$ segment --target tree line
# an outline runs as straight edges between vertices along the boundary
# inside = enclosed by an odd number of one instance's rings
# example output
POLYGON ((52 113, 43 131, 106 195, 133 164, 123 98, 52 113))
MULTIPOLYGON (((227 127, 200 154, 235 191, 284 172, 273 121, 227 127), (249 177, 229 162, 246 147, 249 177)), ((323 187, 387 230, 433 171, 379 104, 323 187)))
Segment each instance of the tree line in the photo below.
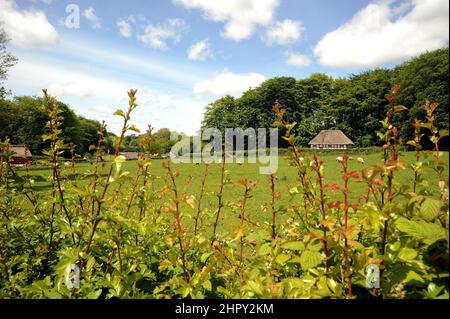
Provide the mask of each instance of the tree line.
POLYGON ((270 127, 275 119, 272 106, 276 101, 287 107, 288 120, 296 123, 297 145, 306 146, 309 141, 323 129, 340 129, 359 147, 377 146, 379 142, 375 132, 381 127, 380 121, 384 119, 387 107, 386 95, 396 83, 402 86, 395 103, 406 105, 409 110, 398 115, 396 120, 402 140, 407 141, 415 137, 411 124, 415 118, 423 119, 425 115, 421 106, 426 98, 439 103, 440 107, 435 115, 437 124, 441 128, 448 129, 448 92, 449 54, 448 47, 426 53, 390 69, 376 69, 342 78, 335 78, 322 73, 313 74, 303 79, 296 79, 292 77, 278 77, 267 80, 257 87, 249 89, 239 99, 228 95, 213 102, 207 106, 202 124, 202 128, 213 127, 221 129, 236 127, 247 128, 270 127))
MULTIPOLYGON (((46 124, 48 120, 48 116, 44 106, 44 99, 40 97, 21 96, 10 99, 0 99, 0 141, 9 138, 11 144, 24 144, 28 145, 32 153, 38 155, 44 150, 49 147, 48 142, 44 141, 42 137, 48 130, 46 124)), ((58 106, 62 111, 61 115, 63 119, 61 123, 61 137, 66 144, 72 143, 76 146, 75 150, 77 154, 82 155, 93 152, 89 146, 97 144, 100 123, 95 120, 90 120, 78 115, 67 105, 58 101, 58 106)), ((176 141, 171 141, 171 136, 172 132, 166 128, 162 128, 153 134, 148 146, 149 152, 153 154, 167 154, 176 141)), ((121 147, 121 151, 137 152, 141 151, 142 139, 144 135, 132 134, 125 136, 121 147)), ((113 145, 117 136, 113 133, 106 130, 104 134, 105 138, 102 150, 106 153, 113 153, 113 145)), ((70 152, 68 148, 62 156, 69 156, 70 152)))
MULTIPOLYGON (((272 106, 277 102, 287 107, 287 121, 295 122, 296 144, 304 147, 322 129, 340 129, 359 147, 375 146, 379 144, 376 134, 387 108, 386 95, 396 83, 402 86, 395 103, 407 106, 408 110, 398 115, 396 119, 401 139, 406 142, 414 137, 414 131, 411 124, 415 118, 423 119, 425 115, 421 106, 426 98, 441 104, 435 115, 436 124, 443 129, 449 129, 448 114, 448 97, 449 49, 445 48, 426 53, 390 69, 377 69, 351 75, 344 78, 335 78, 322 73, 315 73, 304 79, 296 79, 292 77, 278 77, 267 80, 258 87, 249 89, 238 98, 227 95, 209 104, 205 109, 202 128, 211 127, 222 129, 229 128, 271 128, 275 118, 272 106)), ((0 29, 0 139, 9 138, 12 144, 27 144, 33 153, 39 154, 48 147, 42 137, 46 130, 47 116, 42 98, 27 96, 8 98, 9 92, 1 84, 6 78, 8 68, 17 63, 17 59, 6 51, 7 36, 0 29)), ((63 141, 76 145, 76 152, 83 155, 89 151, 90 145, 97 144, 100 122, 77 115, 67 104, 58 101, 64 120, 61 127, 63 141)), ((175 142, 170 140, 171 130, 163 128, 152 135, 149 151, 154 154, 167 154, 175 142)), ((125 137, 121 151, 140 151, 142 135, 133 134, 125 137)), ((106 132, 104 145, 105 151, 111 150, 116 136, 110 132, 106 132)), ((280 140, 280 145, 285 147, 284 141, 280 140)), ((443 148, 449 148, 446 141, 443 148)))
MULTIPOLYGON (((44 106, 43 98, 39 97, 22 96, 9 99, 0 99, 0 139, 4 139, 9 138, 11 144, 24 144, 28 145, 32 153, 37 155, 50 146, 42 137, 48 130, 46 124, 48 120, 48 116, 44 106)), ((59 106, 62 111, 61 115, 64 119, 61 125, 61 137, 67 143, 73 143, 76 147, 76 153, 82 155, 89 151, 90 145, 95 144, 98 138, 98 132, 100 125, 98 121, 87 119, 78 115, 68 106, 62 102, 58 102, 59 106)), ((112 148, 112 139, 115 135, 111 133, 106 133, 105 149, 112 148)))

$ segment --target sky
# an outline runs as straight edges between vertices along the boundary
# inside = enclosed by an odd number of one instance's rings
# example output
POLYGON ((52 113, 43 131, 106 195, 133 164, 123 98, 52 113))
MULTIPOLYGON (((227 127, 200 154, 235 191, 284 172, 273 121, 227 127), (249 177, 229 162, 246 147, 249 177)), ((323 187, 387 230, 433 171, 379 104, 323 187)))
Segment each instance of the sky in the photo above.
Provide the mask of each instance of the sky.
POLYGON ((238 97, 245 91, 260 84, 267 79, 278 76, 291 76, 300 79, 320 71, 334 77, 340 77, 379 67, 391 67, 427 51, 449 46, 449 0, 154 0, 114 0, 0 0, 0 24, 10 38, 8 49, 20 60, 10 71, 5 86, 15 95, 40 95, 43 88, 74 109, 77 114, 93 119, 106 121, 109 130, 118 133, 121 126, 121 119, 112 115, 116 109, 126 107, 128 89, 138 89, 138 107, 132 117, 132 122, 143 131, 150 124, 157 129, 164 127, 191 135, 199 131, 205 107, 213 101, 227 94, 238 97))

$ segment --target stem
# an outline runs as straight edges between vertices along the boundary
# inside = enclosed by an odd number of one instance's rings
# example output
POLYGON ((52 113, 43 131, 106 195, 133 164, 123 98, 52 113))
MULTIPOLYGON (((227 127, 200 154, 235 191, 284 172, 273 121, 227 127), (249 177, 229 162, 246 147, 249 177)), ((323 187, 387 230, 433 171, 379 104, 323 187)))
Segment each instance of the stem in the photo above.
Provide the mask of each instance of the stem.
MULTIPOLYGON (((113 163, 111 163, 107 177, 105 181, 105 185, 102 192, 100 197, 97 202, 98 202, 97 210, 94 215, 95 220, 94 221, 85 250, 85 253, 88 254, 98 225, 101 219, 98 218, 100 214, 103 202, 110 183, 113 170, 113 163)), ((136 106, 135 101, 135 96, 136 90, 132 90, 128 93, 130 97, 129 107, 126 114, 125 113, 123 125, 119 139, 116 145, 114 157, 118 156, 123 139, 128 127, 127 125, 130 118, 130 114, 136 106)))
POLYGON ((352 292, 352 275, 350 270, 350 266, 348 252, 348 237, 347 239, 348 233, 347 234, 348 226, 348 211, 349 207, 348 198, 349 191, 348 186, 349 177, 348 172, 348 168, 347 164, 348 158, 345 156, 343 164, 342 162, 343 168, 343 172, 344 188, 343 192, 344 196, 344 234, 345 232, 344 241, 344 252, 346 268, 347 277, 348 291, 349 297, 352 297, 353 293, 352 292))
MULTIPOLYGON (((320 209, 322 216, 322 221, 325 225, 326 216, 325 203, 324 194, 324 190, 323 177, 320 171, 320 168, 322 164, 323 163, 319 162, 316 154, 314 154, 313 157, 315 164, 314 169, 317 175, 318 179, 320 195, 320 209)), ((322 244, 323 244, 326 261, 326 274, 328 274, 329 270, 329 256, 327 242, 327 232, 325 226, 323 229, 323 235, 322 244)))
POLYGON ((248 183, 245 186, 245 190, 243 195, 243 199, 241 205, 241 214, 240 231, 242 231, 242 233, 240 239, 240 250, 239 254, 240 258, 239 277, 240 283, 240 298, 244 297, 243 296, 243 272, 244 268, 243 267, 244 261, 243 257, 244 237, 244 231, 245 211, 248 194, 250 189, 248 183))
POLYGON ((172 184, 172 190, 174 194, 174 201, 176 209, 175 210, 175 214, 177 233, 178 240, 181 253, 183 270, 185 282, 188 283, 190 279, 189 273, 187 269, 187 264, 186 253, 183 238, 184 231, 181 224, 181 215, 180 202, 176 183, 175 179, 175 175, 170 166, 169 160, 166 165, 172 184))
POLYGON ((204 192, 205 188, 205 184, 208 173, 208 166, 209 166, 206 162, 202 181, 201 184, 198 201, 197 213, 195 218, 194 235, 197 235, 198 221, 200 216, 201 210, 201 206, 204 192))
POLYGON ((276 219, 275 200, 275 178, 273 174, 270 174, 270 179, 271 195, 271 199, 272 219, 272 238, 275 239, 276 239, 276 219))
POLYGON ((223 147, 222 154, 221 177, 220 184, 220 189, 218 195, 217 193, 218 201, 218 208, 213 228, 213 232, 211 244, 213 243, 216 238, 216 232, 220 214, 221 210, 223 206, 222 198, 225 179, 225 150, 223 147))

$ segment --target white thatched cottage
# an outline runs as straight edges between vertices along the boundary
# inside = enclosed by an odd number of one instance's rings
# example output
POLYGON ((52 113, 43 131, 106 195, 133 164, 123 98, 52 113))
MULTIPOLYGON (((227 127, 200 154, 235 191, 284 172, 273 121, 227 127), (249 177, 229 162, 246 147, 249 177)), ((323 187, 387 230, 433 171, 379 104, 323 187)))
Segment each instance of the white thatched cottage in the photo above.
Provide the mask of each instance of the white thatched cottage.
POLYGON ((309 142, 310 148, 317 149, 347 149, 353 146, 355 144, 340 130, 323 130, 309 142))

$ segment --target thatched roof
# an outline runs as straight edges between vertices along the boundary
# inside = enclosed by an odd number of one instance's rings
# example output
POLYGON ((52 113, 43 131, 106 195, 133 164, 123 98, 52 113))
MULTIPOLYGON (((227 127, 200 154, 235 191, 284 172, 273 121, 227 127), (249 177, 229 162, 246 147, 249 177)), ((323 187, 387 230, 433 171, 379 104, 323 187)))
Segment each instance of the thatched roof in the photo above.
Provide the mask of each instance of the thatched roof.
POLYGON ((332 146, 333 144, 340 145, 350 145, 355 144, 340 130, 322 130, 318 135, 309 142, 309 145, 331 144, 332 146))
POLYGON ((137 152, 121 152, 118 154, 123 156, 128 160, 135 160, 139 158, 139 153, 137 152))
POLYGON ((26 158, 32 157, 32 155, 29 149, 24 145, 10 145, 9 147, 9 151, 12 152, 13 152, 13 157, 17 157, 26 158))

